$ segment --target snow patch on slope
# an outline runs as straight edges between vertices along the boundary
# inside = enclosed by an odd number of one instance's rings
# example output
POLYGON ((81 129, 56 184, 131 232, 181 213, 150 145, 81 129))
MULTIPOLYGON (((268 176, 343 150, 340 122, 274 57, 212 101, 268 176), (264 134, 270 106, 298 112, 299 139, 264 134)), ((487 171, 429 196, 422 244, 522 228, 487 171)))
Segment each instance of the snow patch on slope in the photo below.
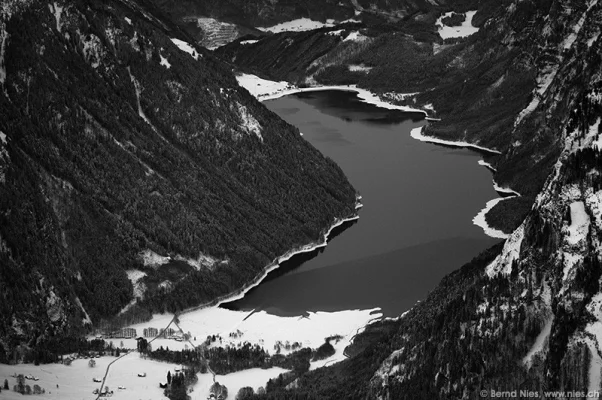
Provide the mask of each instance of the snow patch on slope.
POLYGON ((477 11, 466 11, 466 18, 460 26, 449 27, 442 23, 443 18, 451 16, 453 12, 449 12, 444 14, 437 20, 436 25, 438 28, 438 32, 442 39, 465 37, 469 36, 479 31, 479 28, 472 25, 472 20, 477 11))
POLYGON ((1 35, 0 44, 0 84, 4 84, 6 79, 5 58, 5 53, 7 44, 7 40, 9 36, 8 32, 6 30, 6 26, 3 20, 0 24, 0 37, 1 35))
POLYGON ((93 67, 91 68, 97 69, 101 63, 101 59, 105 56, 104 47, 99 37, 93 34, 84 35, 80 33, 80 41, 83 46, 83 53, 85 60, 93 67))
POLYGON ((585 204, 581 201, 570 203, 571 224, 568 228, 568 235, 566 239, 569 244, 575 245, 585 240, 589 230, 590 219, 585 209, 585 204))
POLYGON ((171 41, 181 50, 189 54, 197 61, 199 57, 199 53, 188 43, 182 40, 175 38, 171 38, 171 41))
POLYGON ((64 8, 64 7, 59 6, 57 2, 52 3, 54 4, 49 4, 50 11, 53 12, 55 18, 57 31, 60 32, 62 27, 61 22, 61 18, 64 8))
MULTIPOLYGON (((6 148, 7 143, 8 145, 7 136, 4 132, 0 131, 0 183, 5 183, 6 179, 5 173, 8 168, 8 164, 10 159, 8 152, 6 148)), ((0 250, 2 247, 0 244, 0 250)))
POLYGON ((276 82, 263 79, 255 75, 249 74, 243 74, 235 76, 239 85, 244 88, 255 97, 259 99, 292 89, 294 86, 285 81, 276 82))
POLYGON ((595 322, 590 323, 585 327, 586 334, 591 335, 585 340, 592 356, 588 370, 589 384, 589 390, 600 390, 602 383, 602 355, 600 351, 600 347, 602 344, 602 293, 597 293, 591 300, 587 307, 587 311, 595 317, 595 322))
POLYGON ((149 249, 142 251, 139 255, 142 259, 144 266, 149 266, 154 268, 158 267, 167 263, 171 260, 169 257, 162 256, 156 253, 149 249))
POLYGON ((328 20, 324 23, 306 18, 301 18, 299 19, 293 20, 285 22, 269 27, 256 27, 260 30, 266 32, 270 31, 274 33, 277 33, 289 31, 296 32, 307 31, 321 28, 326 27, 330 27, 334 26, 334 20, 328 20))
POLYGON ((598 230, 602 231, 602 190, 595 192, 591 189, 586 192, 585 198, 585 202, 587 207, 590 211, 594 219, 594 223, 598 230))
POLYGON ((347 41, 362 42, 368 39, 369 38, 363 35, 358 31, 352 31, 343 41, 343 42, 347 41))
POLYGON ((237 102, 236 104, 238 113, 242 122, 242 125, 247 132, 255 134, 263 143, 263 138, 261 134, 261 126, 259 123, 248 110, 245 106, 237 102))
POLYGON ((579 34, 587 17, 588 12, 598 3, 598 0, 592 0, 578 21, 573 27, 571 33, 564 39, 562 47, 566 50, 570 49, 573 45, 579 34))
POLYGON ((171 68, 171 64, 169 63, 168 59, 164 57, 161 53, 159 53, 160 59, 160 65, 166 67, 166 69, 170 69, 171 68))
POLYGON ((84 318, 82 319, 82 323, 85 324, 92 325, 92 321, 80 300, 79 297, 75 297, 75 301, 77 306, 81 309, 84 314, 84 318))
POLYGON ((553 322, 553 315, 546 320, 546 321, 542 330, 537 337, 533 345, 527 354, 522 360, 523 364, 524 364, 529 368, 531 367, 534 357, 538 354, 544 351, 548 339, 550 335, 553 322))
POLYGON ((394 351, 383 361, 379 368, 375 373, 371 379, 371 383, 372 382, 380 381, 384 388, 387 384, 389 375, 392 375, 398 371, 399 369, 397 365, 393 366, 398 362, 398 359, 401 355, 404 349, 403 348, 394 351))
POLYGON ((518 260, 522 243, 524 236, 524 222, 512 233, 506 241, 501 254, 491 263, 486 267, 485 272, 490 278, 500 274, 509 275, 512 271, 512 265, 513 261, 518 260))
POLYGON ((119 315, 125 312, 135 304, 138 298, 143 298, 146 288, 145 284, 141 281, 144 276, 146 276, 146 273, 141 271, 132 269, 133 270, 126 270, 127 275, 132 284, 133 290, 132 294, 133 298, 120 312, 119 315))
POLYGON ((373 67, 366 66, 362 64, 358 65, 348 65, 348 70, 351 72, 364 72, 366 73, 370 71, 373 67))

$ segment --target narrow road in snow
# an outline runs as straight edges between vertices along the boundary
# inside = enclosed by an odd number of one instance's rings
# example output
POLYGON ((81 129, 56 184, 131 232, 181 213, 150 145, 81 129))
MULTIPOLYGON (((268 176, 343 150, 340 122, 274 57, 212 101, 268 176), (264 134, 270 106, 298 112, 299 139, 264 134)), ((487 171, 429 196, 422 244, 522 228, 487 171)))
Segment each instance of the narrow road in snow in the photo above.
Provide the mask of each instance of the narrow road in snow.
MULTIPOLYGON (((125 353, 108 364, 105 371, 96 399, 97 400, 101 397, 102 390, 105 385, 108 375, 111 366, 125 356, 130 354, 130 352, 126 352, 128 353, 125 353)), ((176 316, 174 316, 170 321, 166 327, 165 326, 164 331, 166 331, 170 327, 172 323, 175 323, 176 316)), ((149 344, 156 340, 159 336, 157 336, 147 343, 149 343, 149 344)))

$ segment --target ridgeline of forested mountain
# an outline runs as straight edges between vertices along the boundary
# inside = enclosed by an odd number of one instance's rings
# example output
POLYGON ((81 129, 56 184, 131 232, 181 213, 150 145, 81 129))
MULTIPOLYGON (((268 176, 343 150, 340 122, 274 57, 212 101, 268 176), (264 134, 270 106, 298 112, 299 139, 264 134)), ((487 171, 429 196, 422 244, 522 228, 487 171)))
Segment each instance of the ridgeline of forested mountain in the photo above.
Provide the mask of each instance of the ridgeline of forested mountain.
POLYGON ((125 271, 145 272, 143 299, 121 319, 143 318, 152 312, 175 311, 209 301, 244 286, 279 255, 318 239, 334 220, 354 213, 355 192, 338 166, 311 146, 301 135, 240 88, 225 66, 157 12, 140 3, 128 1, 73 1, 49 3, 41 1, 11 1, 2 3, 0 23, 0 178, 0 362, 33 350, 43 353, 57 351, 69 343, 68 337, 82 332, 82 327, 116 316, 132 299, 132 285, 125 271))

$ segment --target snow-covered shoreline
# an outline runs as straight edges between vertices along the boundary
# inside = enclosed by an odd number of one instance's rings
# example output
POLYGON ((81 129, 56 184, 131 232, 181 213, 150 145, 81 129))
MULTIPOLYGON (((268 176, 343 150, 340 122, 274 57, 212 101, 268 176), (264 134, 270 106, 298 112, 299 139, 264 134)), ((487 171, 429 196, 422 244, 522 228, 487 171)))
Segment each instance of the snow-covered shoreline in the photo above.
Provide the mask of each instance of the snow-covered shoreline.
POLYGON ((452 141, 441 139, 435 137, 423 135, 422 131, 424 127, 419 127, 411 130, 411 137, 415 139, 420 141, 449 146, 455 147, 470 148, 480 151, 495 154, 502 154, 499 150, 492 149, 467 142, 461 141, 452 141))
POLYGON ((497 170, 493 165, 489 163, 484 160, 480 160, 479 159, 478 164, 487 168, 493 172, 497 172, 497 170))
POLYGON ((285 81, 279 82, 270 81, 262 79, 254 75, 243 74, 236 77, 240 86, 245 88, 260 101, 264 101, 277 99, 281 97, 298 93, 331 90, 347 91, 356 93, 359 98, 366 103, 375 105, 382 108, 407 112, 418 112, 424 114, 428 118, 428 113, 424 110, 406 106, 392 104, 381 99, 375 94, 363 88, 359 88, 355 85, 327 85, 306 87, 304 88, 294 86, 285 81))
POLYGON ((491 227, 488 224, 485 217, 488 212, 496 205, 501 201, 505 200, 507 198, 501 197, 490 200, 487 202, 485 206, 472 220, 473 224, 482 228, 485 234, 491 237, 496 238, 503 239, 507 239, 509 235, 500 230, 491 227))
MULTIPOLYGON (((493 187, 496 192, 512 195, 511 196, 499 197, 488 201, 485 206, 472 220, 473 224, 482 228, 485 234, 491 237, 501 239, 506 239, 509 235, 500 230, 491 227, 487 222, 485 216, 495 205, 502 201, 514 197, 519 196, 521 194, 509 188, 501 187, 493 179, 493 187)), ((426 136, 422 133, 423 127, 411 129, 411 137, 420 141, 457 147, 470 148, 495 154, 501 154, 500 151, 480 146, 465 142, 459 142, 449 141, 432 137, 426 136)), ((483 160, 479 160, 478 164, 487 168, 493 172, 497 170, 490 164, 483 160)))
MULTIPOLYGON (((181 314, 185 314, 190 312, 209 307, 219 307, 221 304, 241 299, 252 289, 258 286, 267 276, 271 272, 280 267, 281 263, 286 261, 296 255, 313 251, 327 245, 328 237, 333 230, 345 223, 359 219, 359 215, 355 214, 349 217, 337 219, 335 221, 323 235, 322 240, 318 242, 314 242, 295 249, 290 250, 283 255, 277 258, 271 263, 266 266, 251 282, 242 288, 213 300, 210 302, 184 310, 181 314)), ((355 208, 356 210, 364 206, 357 200, 355 208)))

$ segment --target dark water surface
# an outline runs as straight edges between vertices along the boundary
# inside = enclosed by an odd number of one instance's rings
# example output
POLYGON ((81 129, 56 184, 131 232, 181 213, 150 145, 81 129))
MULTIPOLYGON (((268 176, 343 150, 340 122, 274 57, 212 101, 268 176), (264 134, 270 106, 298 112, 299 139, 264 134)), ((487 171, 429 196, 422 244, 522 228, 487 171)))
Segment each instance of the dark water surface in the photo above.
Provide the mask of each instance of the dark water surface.
POLYGON ((295 256, 242 299, 225 305, 229 308, 246 310, 261 309, 280 315, 300 315, 307 311, 331 311, 380 307, 385 316, 396 316, 408 309, 435 287, 443 276, 459 267, 497 241, 486 236, 480 228, 472 224, 472 219, 489 200, 498 196, 492 186, 491 172, 477 163, 482 156, 470 150, 448 148, 418 141, 410 137, 410 129, 423 125, 422 115, 383 109, 363 102, 354 93, 341 91, 322 91, 301 93, 265 102, 266 106, 299 129, 307 140, 341 167, 350 181, 363 197, 359 220, 333 232, 327 247, 310 254, 295 256))

